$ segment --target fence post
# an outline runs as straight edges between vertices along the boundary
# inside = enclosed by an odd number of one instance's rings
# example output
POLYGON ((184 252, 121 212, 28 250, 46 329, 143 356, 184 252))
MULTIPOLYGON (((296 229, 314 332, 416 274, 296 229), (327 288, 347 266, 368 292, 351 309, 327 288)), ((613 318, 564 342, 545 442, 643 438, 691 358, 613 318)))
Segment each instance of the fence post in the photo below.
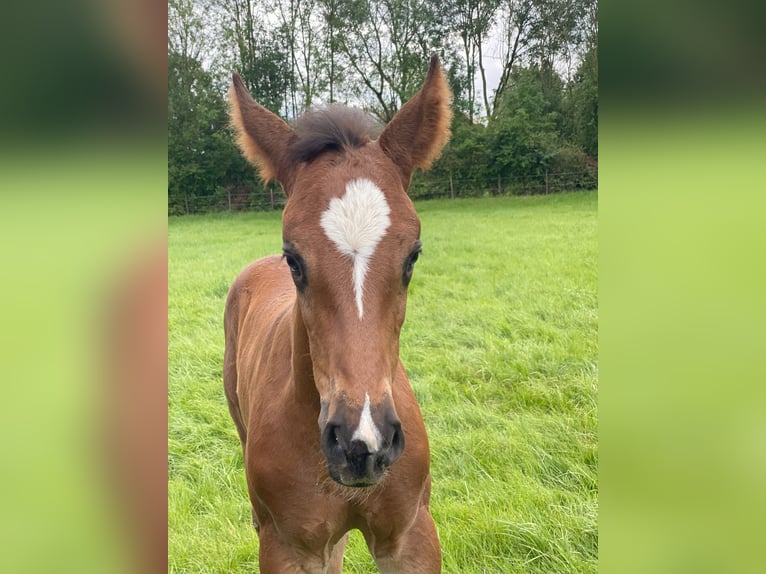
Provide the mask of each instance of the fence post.
POLYGON ((231 211, 231 190, 227 188, 228 207, 228 210, 231 211))
POLYGON ((451 199, 455 200, 455 195, 453 181, 452 173, 450 172, 449 176, 450 190, 450 195, 451 199))
POLYGON ((545 175, 545 193, 546 195, 549 194, 549 184, 548 175, 548 171, 546 168, 545 175))
POLYGON ((498 172, 497 187, 497 195, 502 195, 501 176, 498 172))

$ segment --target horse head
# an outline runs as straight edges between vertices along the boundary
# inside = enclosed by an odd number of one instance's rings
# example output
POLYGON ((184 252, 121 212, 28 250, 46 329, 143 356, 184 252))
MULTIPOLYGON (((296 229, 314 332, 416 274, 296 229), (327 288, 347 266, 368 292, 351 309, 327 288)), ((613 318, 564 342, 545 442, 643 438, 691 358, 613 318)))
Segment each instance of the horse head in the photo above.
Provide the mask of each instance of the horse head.
MULTIPOLYGON (((238 133, 238 142, 248 160, 258 167, 262 179, 279 181, 288 197, 283 214, 283 255, 296 288, 296 313, 305 330, 310 356, 310 371, 319 399, 319 437, 331 478, 346 486, 368 486, 378 483, 405 448, 405 436, 395 404, 397 380, 406 385, 406 379, 397 376, 399 364, 399 335, 405 316, 408 286, 421 249, 419 220, 407 191, 414 168, 428 169, 449 138, 451 93, 437 58, 433 56, 425 82, 416 95, 405 104, 375 140, 366 117, 360 112, 330 108, 307 114, 292 127, 253 100, 236 73, 230 93, 232 122, 238 133)), ((292 358, 297 370, 302 357, 292 358)))

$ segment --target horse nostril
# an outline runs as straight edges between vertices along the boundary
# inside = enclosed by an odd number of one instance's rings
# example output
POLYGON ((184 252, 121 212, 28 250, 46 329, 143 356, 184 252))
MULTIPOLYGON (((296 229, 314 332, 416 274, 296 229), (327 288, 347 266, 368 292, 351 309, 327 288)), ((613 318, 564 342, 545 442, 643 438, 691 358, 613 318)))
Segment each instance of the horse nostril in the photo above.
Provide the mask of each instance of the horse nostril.
POLYGON ((401 455, 404 449, 404 434, 401 427, 401 425, 398 421, 391 424, 392 431, 390 440, 387 444, 384 450, 381 462, 387 466, 393 464, 401 455))
POLYGON ((391 445, 392 450, 397 450, 400 452, 404 449, 404 436, 403 432, 401 428, 401 424, 397 423, 395 426, 393 435, 391 445))
POLYGON ((329 460, 340 461, 344 456, 344 441, 342 435, 342 430, 340 425, 335 423, 327 423, 323 432, 321 440, 322 449, 329 460))

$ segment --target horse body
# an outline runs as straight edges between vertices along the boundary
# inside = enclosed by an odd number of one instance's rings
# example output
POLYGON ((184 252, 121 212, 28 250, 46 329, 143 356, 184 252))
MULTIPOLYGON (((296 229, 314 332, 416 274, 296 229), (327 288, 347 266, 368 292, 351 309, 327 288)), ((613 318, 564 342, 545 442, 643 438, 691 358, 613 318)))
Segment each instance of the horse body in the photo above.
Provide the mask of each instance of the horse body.
MULTIPOLYGON (((226 343, 226 391, 233 417, 242 439, 249 491, 262 548, 261 571, 289 572, 289 565, 298 560, 302 567, 294 571, 323 572, 329 566, 331 552, 337 543, 345 544, 344 534, 355 527, 362 531, 376 558, 406 550, 406 536, 411 529, 429 531, 434 527, 427 514, 430 485, 427 438, 420 411, 401 364, 397 367, 397 379, 394 383, 394 401, 407 434, 407 447, 396 465, 392 466, 381 488, 363 489, 344 487, 331 480, 321 454, 316 422, 319 416, 319 396, 314 385, 306 334, 294 298, 294 287, 288 271, 280 257, 269 257, 252 264, 237 278, 230 292, 225 319, 226 343), (281 545, 286 546, 286 555, 277 557, 281 545), (276 341, 289 341, 291 345, 277 346, 276 341), (263 561, 264 555, 273 559, 273 563, 263 561), (237 385, 237 380, 251 383, 237 385), (274 544, 273 553, 266 552, 274 544)), ((423 548, 414 548, 416 556, 423 548)))
POLYGON ((231 415, 241 440, 254 524, 260 539, 260 569, 264 574, 293 572, 340 573, 348 530, 360 529, 380 570, 387 573, 440 573, 441 557, 435 526, 429 512, 430 484, 428 441, 422 415, 399 358, 398 337, 405 313, 407 284, 420 248, 420 224, 405 190, 413 167, 429 164, 445 142, 449 93, 435 58, 425 84, 412 104, 407 104, 375 142, 362 137, 340 146, 334 138, 313 150, 285 124, 252 101, 236 80, 232 95, 234 125, 240 130, 240 146, 266 177, 277 177, 289 197, 283 215, 284 255, 264 258, 248 266, 233 283, 226 303, 224 385, 231 415), (417 131, 425 131, 430 145, 417 144, 417 131), (422 123, 433 106, 438 121, 422 123), (297 161, 293 150, 303 145, 297 161))

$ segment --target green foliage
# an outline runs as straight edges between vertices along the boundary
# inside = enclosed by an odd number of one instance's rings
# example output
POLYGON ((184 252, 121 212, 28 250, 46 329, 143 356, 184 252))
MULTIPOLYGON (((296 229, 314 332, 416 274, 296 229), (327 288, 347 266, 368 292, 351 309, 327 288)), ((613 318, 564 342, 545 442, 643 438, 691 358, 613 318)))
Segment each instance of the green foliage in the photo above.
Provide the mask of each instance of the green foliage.
POLYGON ((342 32, 337 36, 339 53, 348 63, 348 69, 353 72, 353 80, 346 79, 346 88, 355 100, 363 102, 363 106, 383 122, 389 122, 396 112, 420 87, 429 57, 433 52, 441 52, 449 58, 451 50, 443 45, 451 27, 444 10, 433 0, 356 0, 344 4, 334 12, 336 23, 342 32))
MULTIPOLYGON (((592 193, 420 202, 416 206, 422 221, 424 250, 411 285, 407 316, 401 339, 401 355, 424 415, 431 446, 433 485, 431 507, 441 539, 445 573, 480 574, 491 572, 539 574, 557 572, 595 573, 597 568, 598 454, 597 425, 597 277, 596 194, 592 193)), ((281 241, 279 214, 245 213, 170 218, 169 225, 169 472, 168 495, 169 572, 257 572, 257 537, 252 527, 240 445, 224 399, 222 384, 223 340, 222 317, 226 293, 233 278, 252 259, 280 251, 281 241)), ((376 572, 361 535, 354 531, 346 555, 345 573, 376 572)))
POLYGON ((452 136, 441 157, 429 172, 415 174, 408 193, 415 198, 443 197, 452 195, 456 197, 479 196, 483 194, 491 183, 492 176, 487 167, 491 157, 491 153, 488 144, 487 128, 480 124, 471 123, 468 117, 462 114, 457 114, 453 117, 452 128, 452 136))
POLYGON ((236 149, 229 129, 225 96, 232 67, 238 70, 256 100, 282 117, 293 118, 314 102, 351 102, 387 122, 420 86, 430 54, 439 53, 454 95, 452 139, 430 173, 415 173, 409 193, 416 198, 524 194, 597 187, 598 113, 597 9, 594 0, 450 0, 445 3, 432 0, 353 0, 311 0, 307 3, 278 3, 272 19, 260 19, 251 0, 173 0, 170 5, 168 72, 169 101, 168 150, 168 212, 174 214, 233 209, 275 209, 284 203, 282 192, 276 187, 264 187, 236 149), (499 24, 505 27, 502 78, 493 99, 479 84, 483 43, 499 24), (574 54, 583 54, 578 69, 569 82, 559 77, 560 62, 574 54), (479 107, 487 113, 473 116, 479 107))
POLYGON ((592 158, 598 158, 598 61, 596 48, 592 47, 584 56, 579 68, 568 89, 567 112, 569 123, 565 132, 572 142, 579 146, 592 158))
POLYGON ((556 191, 597 188, 597 162, 574 141, 566 136, 566 131, 573 132, 575 124, 570 116, 579 111, 581 116, 585 115, 579 102, 572 99, 563 82, 552 70, 533 67, 513 70, 511 86, 504 93, 488 126, 471 122, 466 115, 459 113, 453 117, 452 136, 441 157, 428 173, 416 173, 408 193, 415 198, 448 197, 480 197, 485 195, 547 193, 556 191))
POLYGON ((171 214, 186 213, 189 201, 193 207, 196 199, 214 196, 216 190, 236 178, 252 172, 237 150, 228 127, 228 118, 222 96, 213 86, 212 79, 197 60, 170 52, 168 62, 169 101, 168 143, 168 184, 169 210, 171 214))
POLYGON ((551 172, 557 174, 556 183, 557 190, 597 189, 597 168, 595 162, 580 148, 570 143, 565 143, 559 147, 552 160, 550 168, 551 172))
POLYGON ((542 71, 535 67, 525 69, 519 68, 513 72, 511 88, 506 90, 499 104, 495 119, 490 125, 490 141, 494 152, 492 160, 495 173, 505 176, 523 176, 542 177, 549 168, 556 153, 558 140, 557 125, 559 117, 555 99, 546 93, 542 71))
POLYGON ((282 109, 289 84, 288 76, 284 72, 284 67, 288 57, 286 50, 282 48, 286 43, 287 31, 283 28, 270 31, 260 31, 251 39, 249 50, 242 55, 239 73, 254 98, 265 107, 278 113, 282 109))

